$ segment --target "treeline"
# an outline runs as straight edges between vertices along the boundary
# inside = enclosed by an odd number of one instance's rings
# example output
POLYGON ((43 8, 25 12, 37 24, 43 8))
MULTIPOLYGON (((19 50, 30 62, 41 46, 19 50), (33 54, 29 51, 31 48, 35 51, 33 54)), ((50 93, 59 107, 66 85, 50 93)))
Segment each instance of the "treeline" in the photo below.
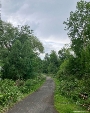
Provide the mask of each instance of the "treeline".
POLYGON ((44 72, 47 73, 52 73, 60 80, 60 84, 59 91, 61 95, 63 95, 72 100, 78 105, 80 105, 84 107, 85 109, 90 110, 90 2, 87 2, 82 0, 79 2, 77 2, 77 4, 75 12, 71 11, 70 13, 70 17, 63 23, 66 25, 65 30, 69 31, 68 32, 68 35, 71 41, 70 45, 64 47, 59 51, 58 52, 58 56, 53 50, 50 54, 49 56, 47 53, 44 59, 44 72))
POLYGON ((31 27, 26 25, 25 26, 21 26, 15 27, 10 23, 5 23, 7 22, 0 21, 0 113, 2 113, 4 112, 18 101, 19 101, 22 99, 27 95, 31 93, 41 86, 44 81, 45 81, 45 77, 41 75, 42 71, 42 61, 40 57, 39 56, 40 53, 43 53, 44 48, 42 44, 38 39, 35 35, 34 37, 33 31, 29 28, 31 27))
POLYGON ((33 78, 38 72, 39 74, 41 70, 40 63, 41 65, 41 60, 39 56, 40 53, 43 53, 44 48, 42 44, 38 39, 33 33, 33 30, 30 29, 30 26, 24 25, 26 26, 22 26, 14 27, 12 24, 8 23, 2 21, 1 23, 0 36, 0 57, 1 73, 0 75, 2 79, 8 78, 9 79, 15 80, 20 79, 28 79, 33 78))
MULTIPOLYGON (((2 25, 0 29, 0 64, 1 68, 0 73, 0 78, 5 79, 12 79, 16 83, 15 81, 20 80, 26 80, 34 78, 37 74, 41 73, 52 74, 60 81, 60 86, 58 90, 61 96, 62 95, 63 95, 72 100, 77 104, 82 106, 86 109, 90 110, 90 2, 87 2, 82 0, 79 2, 77 2, 77 4, 75 12, 71 11, 70 13, 70 17, 63 23, 67 26, 64 29, 68 31, 68 35, 71 41, 70 45, 67 45, 60 50, 59 50, 57 54, 53 49, 50 54, 46 53, 45 57, 42 61, 38 54, 43 53, 44 48, 42 44, 38 39, 33 33, 29 26, 25 25, 26 26, 22 26, 14 27, 12 24, 4 22, 1 21, 2 25)), ((1 95, 0 99, 4 97, 1 90, 1 95)))

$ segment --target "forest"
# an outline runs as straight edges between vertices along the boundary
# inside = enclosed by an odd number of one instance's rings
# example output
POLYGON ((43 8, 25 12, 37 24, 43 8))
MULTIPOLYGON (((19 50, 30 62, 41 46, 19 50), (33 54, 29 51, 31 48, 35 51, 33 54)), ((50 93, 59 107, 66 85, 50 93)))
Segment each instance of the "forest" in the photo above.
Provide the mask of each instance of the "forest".
MULTIPOLYGON (((58 85, 57 94, 58 97, 62 95, 66 98, 70 99, 70 101, 72 101, 79 106, 80 106, 84 109, 90 111, 90 58, 90 2, 87 2, 82 0, 79 2, 77 2, 76 10, 70 12, 70 17, 65 21, 62 23, 65 25, 65 29, 68 33, 67 34, 70 39, 70 44, 66 44, 63 48, 58 51, 58 53, 54 50, 53 49, 50 53, 46 53, 44 59, 42 60, 39 55, 42 53, 44 53, 44 49, 43 45, 39 40, 34 34, 33 30, 31 30, 30 26, 27 25, 14 27, 11 23, 9 23, 2 21, 0 23, 1 26, 0 31, 0 111, 3 111, 3 107, 6 108, 8 103, 8 106, 20 99, 27 94, 28 94, 32 91, 33 91, 42 84, 45 80, 43 74, 51 76, 59 84, 55 83, 58 85)), ((65 112, 68 113, 72 113, 70 112, 65 112)), ((58 107, 55 108, 59 109, 58 107)))

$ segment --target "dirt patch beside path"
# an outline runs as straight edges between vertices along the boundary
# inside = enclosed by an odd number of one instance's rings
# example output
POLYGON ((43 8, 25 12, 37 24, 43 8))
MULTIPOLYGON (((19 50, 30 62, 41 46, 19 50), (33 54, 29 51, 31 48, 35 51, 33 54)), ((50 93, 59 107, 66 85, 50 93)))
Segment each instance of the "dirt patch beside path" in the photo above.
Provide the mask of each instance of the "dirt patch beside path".
POLYGON ((54 108, 53 101, 53 97, 55 86, 54 82, 53 81, 50 77, 47 77, 46 81, 42 87, 34 93, 29 96, 22 101, 18 103, 11 109, 6 113, 58 113, 54 108))

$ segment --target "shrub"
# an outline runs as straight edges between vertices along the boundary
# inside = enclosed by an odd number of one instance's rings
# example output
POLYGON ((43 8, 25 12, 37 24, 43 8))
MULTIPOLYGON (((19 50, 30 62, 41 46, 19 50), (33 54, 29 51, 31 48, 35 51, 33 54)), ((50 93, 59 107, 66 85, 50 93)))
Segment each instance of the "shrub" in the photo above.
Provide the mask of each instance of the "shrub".
POLYGON ((22 96, 17 86, 15 86, 15 82, 11 80, 5 79, 6 80, 1 80, 0 85, 0 94, 1 92, 0 96, 1 94, 0 99, 0 105, 4 105, 2 106, 9 104, 7 103, 12 103, 17 101, 19 97, 20 98, 22 96))

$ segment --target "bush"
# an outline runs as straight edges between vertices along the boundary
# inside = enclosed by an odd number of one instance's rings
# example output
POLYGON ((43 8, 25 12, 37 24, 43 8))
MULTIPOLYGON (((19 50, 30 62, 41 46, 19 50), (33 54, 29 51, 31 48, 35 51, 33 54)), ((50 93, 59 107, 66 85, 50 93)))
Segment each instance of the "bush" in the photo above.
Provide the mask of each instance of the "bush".
POLYGON ((12 103, 17 101, 18 99, 18 98, 22 97, 21 93, 18 88, 19 87, 15 86, 15 82, 11 80, 5 79, 6 80, 1 80, 0 83, 0 105, 4 105, 2 106, 9 104, 7 103, 12 103))
POLYGON ((88 86, 89 85, 84 82, 88 80, 82 80, 84 79, 81 80, 75 79, 74 76, 68 76, 70 77, 66 77, 66 79, 60 78, 59 88, 57 89, 59 89, 59 93, 62 95, 63 95, 68 98, 72 101, 81 106, 84 107, 84 108, 89 110, 90 108, 90 92, 88 86))
POLYGON ((40 87, 40 85, 44 82, 45 78, 46 77, 39 76, 33 79, 29 79, 25 81, 24 80, 20 80, 12 81, 14 80, 5 79, 0 81, 0 113, 2 112, 2 110, 5 106, 7 107, 12 105, 23 98, 24 97, 34 91, 39 87, 40 87))

